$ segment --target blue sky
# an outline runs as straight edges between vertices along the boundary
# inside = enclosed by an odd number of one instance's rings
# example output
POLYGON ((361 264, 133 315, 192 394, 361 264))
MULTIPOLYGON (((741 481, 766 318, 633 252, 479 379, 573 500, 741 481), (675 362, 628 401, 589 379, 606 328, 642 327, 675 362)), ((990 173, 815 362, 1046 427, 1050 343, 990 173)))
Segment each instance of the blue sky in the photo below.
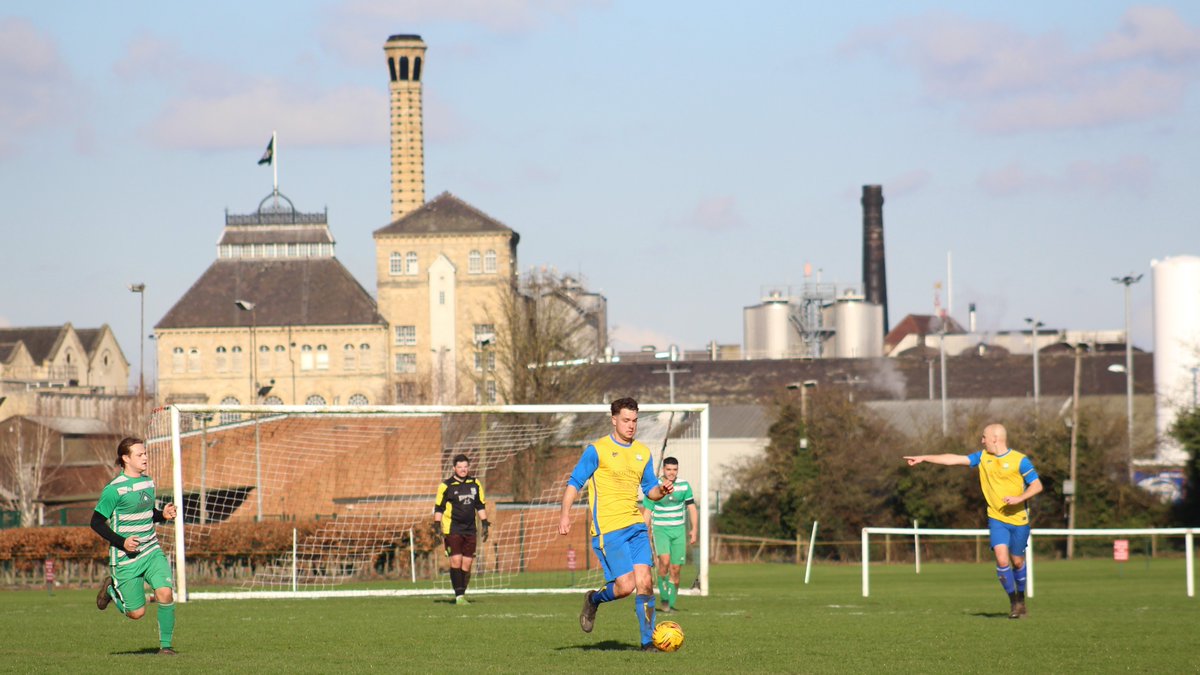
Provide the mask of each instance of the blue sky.
POLYGON ((280 189, 304 211, 328 210, 340 258, 369 290, 375 287, 372 232, 389 218, 386 70, 381 47, 390 33, 420 33, 429 46, 425 83, 427 199, 448 190, 520 232, 519 264, 580 273, 609 299, 610 327, 619 348, 742 342, 742 307, 758 303, 763 287, 802 283, 805 262, 821 270, 824 282, 861 284, 861 185, 883 184, 890 316, 933 312, 934 284, 946 281, 946 252, 953 252, 953 314, 964 322, 968 302, 976 302, 981 330, 1019 329, 1030 315, 1055 328, 1121 329, 1124 295, 1110 277, 1146 272, 1133 294, 1135 344, 1152 346, 1150 260, 1200 252, 1195 225, 1200 81, 1200 4, 1179 2, 1149 5, 1099 1, 1047 3, 855 2, 674 2, 522 0, 193 3, 122 2, 98 5, 17 1, 0 8, 0 67, 1 325, 111 324, 136 370, 139 306, 127 283, 146 282, 146 324, 152 326, 212 262, 225 211, 248 214, 271 189, 271 171, 255 165, 273 129, 279 132, 280 189))

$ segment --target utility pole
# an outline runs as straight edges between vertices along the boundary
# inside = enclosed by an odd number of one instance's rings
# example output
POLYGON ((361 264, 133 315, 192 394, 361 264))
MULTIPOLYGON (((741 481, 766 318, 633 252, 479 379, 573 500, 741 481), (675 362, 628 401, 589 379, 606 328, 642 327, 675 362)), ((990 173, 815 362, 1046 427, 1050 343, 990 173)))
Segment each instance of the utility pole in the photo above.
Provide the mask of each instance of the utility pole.
POLYGON ((1071 428, 1069 469, 1069 479, 1063 490, 1068 502, 1068 519, 1067 560, 1073 559, 1074 547, 1075 509, 1077 489, 1077 443, 1079 428, 1079 413, 1081 389, 1082 355, 1082 345, 1076 344, 1075 349, 1075 364, 1072 401, 1073 405, 1071 428))

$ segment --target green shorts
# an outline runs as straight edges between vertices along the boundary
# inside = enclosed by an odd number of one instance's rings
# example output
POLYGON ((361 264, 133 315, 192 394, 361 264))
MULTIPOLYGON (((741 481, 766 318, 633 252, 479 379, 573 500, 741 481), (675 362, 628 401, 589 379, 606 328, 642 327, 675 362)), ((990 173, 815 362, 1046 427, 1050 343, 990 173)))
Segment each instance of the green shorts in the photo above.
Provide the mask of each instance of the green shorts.
POLYGON ((656 556, 669 556, 669 563, 675 565, 683 565, 686 558, 687 536, 684 526, 676 527, 657 527, 653 529, 656 556))
POLYGON ((159 548, 147 553, 124 566, 115 566, 111 568, 116 593, 127 612, 141 608, 145 605, 144 585, 148 584, 152 589, 173 588, 170 565, 165 555, 159 548))

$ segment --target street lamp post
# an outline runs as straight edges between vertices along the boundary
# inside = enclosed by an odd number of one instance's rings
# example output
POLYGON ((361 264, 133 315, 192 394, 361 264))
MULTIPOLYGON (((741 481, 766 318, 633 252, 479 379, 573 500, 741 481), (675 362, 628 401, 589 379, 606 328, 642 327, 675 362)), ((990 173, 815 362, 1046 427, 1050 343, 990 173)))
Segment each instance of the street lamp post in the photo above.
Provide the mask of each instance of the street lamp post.
POLYGON ((1039 359, 1038 329, 1044 326, 1042 322, 1034 318, 1025 318, 1025 321, 1031 325, 1032 330, 1033 370, 1033 384, 1034 388, 1033 392, 1035 408, 1037 408, 1040 400, 1040 382, 1039 359))
POLYGON ((818 381, 810 379, 802 382, 794 382, 786 385, 787 390, 799 390, 801 403, 801 418, 804 430, 804 434, 800 440, 800 448, 805 450, 808 446, 807 432, 808 420, 808 390, 817 386, 818 381))
POLYGON ((1140 281, 1143 275, 1136 275, 1130 274, 1123 277, 1112 277, 1113 282, 1124 285, 1125 289, 1125 301, 1124 305, 1125 313, 1126 376, 1127 410, 1127 448, 1129 464, 1128 471, 1132 479, 1132 474, 1134 438, 1133 403, 1133 392, 1134 378, 1132 354, 1132 342, 1130 333, 1131 313, 1131 286, 1140 281))
MULTIPOLYGON (((235 300, 235 304, 240 310, 248 312, 251 318, 250 341, 250 369, 251 395, 250 400, 252 404, 257 404, 258 390, 258 384, 256 378, 256 364, 257 360, 256 345, 256 326, 255 303, 243 300, 235 300)), ((261 522, 263 515, 263 503, 261 469, 260 432, 257 415, 254 419, 255 443, 255 465, 256 521, 261 522)))
POLYGON ((139 324, 139 389, 138 393, 139 397, 139 415, 144 414, 145 410, 144 355, 145 332, 144 329, 144 307, 145 283, 135 283, 128 286, 130 292, 138 294, 140 299, 139 324))

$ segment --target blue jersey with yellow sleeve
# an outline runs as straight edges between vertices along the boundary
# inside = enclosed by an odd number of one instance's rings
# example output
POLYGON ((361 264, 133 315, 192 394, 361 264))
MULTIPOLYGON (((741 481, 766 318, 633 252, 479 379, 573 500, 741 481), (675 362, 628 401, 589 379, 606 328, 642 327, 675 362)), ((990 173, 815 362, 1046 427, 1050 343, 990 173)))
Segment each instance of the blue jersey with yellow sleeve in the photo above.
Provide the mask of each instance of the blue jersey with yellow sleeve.
POLYGON ((968 455, 970 467, 978 467, 981 487, 987 506, 987 517, 1009 524, 1021 526, 1030 523, 1027 502, 1009 505, 1003 502, 1004 497, 1021 495, 1028 485, 1039 478, 1031 461, 1022 453, 1009 449, 1004 454, 997 456, 981 450, 968 455))
POLYGON ((660 483, 653 470, 651 453, 645 445, 635 440, 628 445, 620 444, 611 434, 588 445, 570 476, 568 483, 580 491, 587 485, 591 535, 596 536, 644 522, 639 507, 639 486, 643 493, 648 493, 660 483))

